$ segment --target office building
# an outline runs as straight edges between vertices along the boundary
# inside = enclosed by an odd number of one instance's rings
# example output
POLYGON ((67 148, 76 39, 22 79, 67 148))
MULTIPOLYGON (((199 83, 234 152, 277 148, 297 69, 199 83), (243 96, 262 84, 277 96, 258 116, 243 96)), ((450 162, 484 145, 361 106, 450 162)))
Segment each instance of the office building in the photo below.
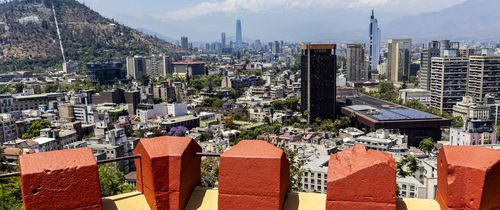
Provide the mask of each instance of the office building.
POLYGON ((443 112, 451 113, 453 107, 457 102, 461 101, 463 96, 465 96, 467 89, 467 81, 468 59, 463 57, 433 57, 431 63, 431 107, 435 108, 443 112))
POLYGON ((133 57, 127 57, 126 59, 127 73, 127 78, 129 78, 137 80, 141 78, 142 76, 146 74, 146 60, 144 57, 140 56, 135 56, 133 57))
POLYGON ((111 84, 123 79, 125 79, 123 67, 123 63, 121 62, 104 62, 102 63, 87 63, 87 76, 91 81, 102 84, 111 84))
POLYGON ((189 46, 188 37, 183 36, 182 38, 181 36, 181 49, 187 51, 189 50, 189 46))
POLYGON ((379 64, 380 64, 380 49, 381 35, 381 31, 379 27, 378 26, 378 21, 374 16, 374 12, 372 9, 372 13, 370 23, 370 41, 369 54, 369 58, 370 72, 376 72, 379 64))
POLYGON ((165 57, 161 55, 150 55, 146 60, 146 74, 151 77, 159 77, 166 76, 167 70, 165 65, 166 65, 165 61, 165 57))
POLYGON ((427 44, 427 46, 424 45, 421 51, 420 61, 419 82, 419 87, 422 89, 426 90, 430 90, 431 77, 431 61, 432 57, 439 57, 440 55, 439 42, 437 41, 432 41, 427 44))
POLYGON ((304 44, 300 46, 301 50, 301 99, 301 106, 307 113, 307 119, 309 123, 314 122, 317 118, 324 119, 335 119, 336 115, 335 107, 336 103, 336 92, 334 91, 336 88, 336 45, 332 44, 304 44))
POLYGON ((9 113, 12 111, 13 111, 14 106, 13 101, 14 103, 13 98, 11 94, 4 94, 0 95, 0 113, 9 113))
POLYGON ((391 81, 396 82, 400 82, 407 81, 410 72, 411 58, 411 39, 390 39, 388 42, 388 59, 387 74, 387 78, 391 81))
POLYGON ((369 80, 368 76, 368 72, 365 65, 365 53, 364 44, 348 44, 347 47, 347 54, 346 58, 347 62, 346 77, 347 81, 365 81, 369 80))
POLYGON ((222 49, 226 48, 226 33, 222 33, 221 36, 221 47, 222 49))
POLYGON ((17 130, 16 121, 10 114, 0 114, 0 145, 1 145, 5 142, 14 140, 18 138, 18 136, 16 130, 17 130))
POLYGON ((172 62, 174 70, 173 74, 176 76, 187 78, 188 77, 200 75, 204 75, 206 74, 205 63, 203 62, 183 61, 179 62, 172 62))
POLYGON ((241 20, 238 19, 236 25, 236 48, 241 48, 243 43, 242 29, 241 20))
POLYGON ((500 57, 490 56, 469 56, 469 68, 467 84, 467 94, 472 97, 478 102, 482 102, 486 94, 490 94, 492 96, 497 100, 500 100, 500 57))

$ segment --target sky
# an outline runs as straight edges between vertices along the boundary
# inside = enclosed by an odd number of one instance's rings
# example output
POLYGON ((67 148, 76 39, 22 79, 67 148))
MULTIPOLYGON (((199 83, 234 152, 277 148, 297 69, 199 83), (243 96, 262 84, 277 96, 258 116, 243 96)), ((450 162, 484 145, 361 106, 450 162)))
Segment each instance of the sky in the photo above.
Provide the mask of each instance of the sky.
POLYGON ((376 15, 382 25, 403 16, 437 11, 463 2, 466 0, 140 0, 78 0, 91 8, 108 17, 135 28, 146 29, 179 41, 180 36, 188 36, 191 41, 215 41, 219 39, 221 32, 225 32, 229 38, 234 37, 236 19, 241 19, 244 39, 252 40, 259 39, 266 41, 278 40, 295 41, 322 41, 340 38, 342 33, 353 31, 367 31, 371 9, 375 9, 376 15))

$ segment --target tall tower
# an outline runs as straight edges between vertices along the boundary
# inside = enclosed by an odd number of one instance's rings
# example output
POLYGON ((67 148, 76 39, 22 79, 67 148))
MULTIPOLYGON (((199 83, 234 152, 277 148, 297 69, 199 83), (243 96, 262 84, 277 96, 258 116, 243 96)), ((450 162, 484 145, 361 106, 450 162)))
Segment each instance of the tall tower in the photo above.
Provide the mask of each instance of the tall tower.
POLYGON ((301 52, 301 106, 303 111, 307 111, 307 119, 309 123, 314 122, 317 118, 322 119, 335 119, 336 115, 335 109, 336 103, 336 91, 331 91, 336 89, 336 44, 304 44, 300 46, 301 52))
POLYGON ((375 17, 374 15, 374 11, 372 10, 369 33, 370 31, 370 37, 369 58, 369 62, 370 72, 375 72, 380 61, 380 49, 381 35, 381 31, 378 25, 378 21, 375 17))
POLYGON ((242 35, 242 31, 241 20, 238 19, 236 25, 236 48, 240 48, 242 46, 243 40, 242 35))
POLYGON ((347 63, 346 76, 347 81, 364 81, 368 80, 368 75, 366 71, 365 73, 365 45, 363 44, 347 44, 347 54, 346 59, 347 63))
POLYGON ((390 81, 397 82, 402 82, 408 79, 410 71, 411 59, 411 39, 389 39, 388 42, 388 59, 387 76, 390 81))
POLYGON ((221 35, 221 47, 222 49, 226 48, 226 35, 227 34, 223 33, 221 35))

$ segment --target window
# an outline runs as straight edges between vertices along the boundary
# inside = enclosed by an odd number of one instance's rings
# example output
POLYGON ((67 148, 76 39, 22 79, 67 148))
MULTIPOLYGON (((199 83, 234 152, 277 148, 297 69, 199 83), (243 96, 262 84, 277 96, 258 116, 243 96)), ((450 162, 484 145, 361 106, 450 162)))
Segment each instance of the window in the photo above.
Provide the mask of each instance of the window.
POLYGON ((404 184, 403 183, 402 188, 406 190, 407 186, 408 185, 404 184))

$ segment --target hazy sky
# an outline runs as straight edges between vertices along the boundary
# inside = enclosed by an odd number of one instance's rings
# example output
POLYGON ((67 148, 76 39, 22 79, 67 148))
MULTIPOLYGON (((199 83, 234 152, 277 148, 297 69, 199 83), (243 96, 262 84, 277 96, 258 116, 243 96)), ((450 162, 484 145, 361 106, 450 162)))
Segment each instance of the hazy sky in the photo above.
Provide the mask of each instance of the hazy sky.
POLYGON ((105 16, 112 18, 132 27, 152 30, 174 39, 184 35, 188 36, 190 40, 211 41, 217 40, 222 32, 226 32, 230 38, 234 35, 236 18, 242 20, 244 37, 250 39, 277 40, 287 40, 300 41, 312 39, 327 39, 335 37, 334 33, 352 30, 368 30, 370 10, 375 9, 379 20, 382 24, 403 16, 408 15, 437 11, 465 1, 466 0, 140 0, 79 0, 105 16))

